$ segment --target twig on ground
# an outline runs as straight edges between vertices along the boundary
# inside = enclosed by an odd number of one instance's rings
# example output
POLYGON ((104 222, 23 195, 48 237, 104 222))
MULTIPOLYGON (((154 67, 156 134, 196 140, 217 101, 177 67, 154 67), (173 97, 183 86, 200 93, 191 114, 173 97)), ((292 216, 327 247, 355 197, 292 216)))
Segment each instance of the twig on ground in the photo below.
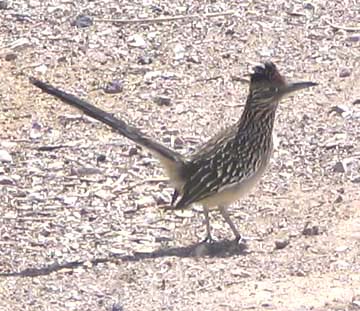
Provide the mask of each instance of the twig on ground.
POLYGON ((231 75, 231 80, 234 81, 241 82, 247 84, 251 83, 249 82, 251 81, 247 78, 242 77, 233 75, 232 77, 231 75))
POLYGON ((244 107, 246 105, 242 104, 231 104, 233 105, 224 103, 223 102, 222 106, 230 108, 244 107))
POLYGON ((39 151, 52 151, 58 149, 70 147, 72 146, 64 144, 61 144, 57 145, 45 145, 38 147, 33 148, 39 151))
POLYGON ((298 17, 301 16, 305 16, 307 15, 301 12, 295 11, 287 11, 286 13, 289 15, 298 17))
POLYGON ((215 76, 207 78, 200 78, 195 80, 195 82, 206 82, 216 80, 223 78, 223 76, 219 75, 217 76, 215 76))
POLYGON ((229 11, 214 13, 203 14, 181 15, 166 17, 153 18, 143 19, 100 19, 98 18, 94 19, 94 22, 107 22, 125 24, 149 23, 171 22, 172 21, 188 19, 203 18, 209 18, 223 16, 233 15, 237 12, 233 10, 229 11))
POLYGON ((325 23, 329 25, 333 28, 339 30, 343 30, 347 31, 352 32, 360 31, 360 27, 350 27, 338 25, 334 24, 329 21, 325 19, 324 18, 325 23))

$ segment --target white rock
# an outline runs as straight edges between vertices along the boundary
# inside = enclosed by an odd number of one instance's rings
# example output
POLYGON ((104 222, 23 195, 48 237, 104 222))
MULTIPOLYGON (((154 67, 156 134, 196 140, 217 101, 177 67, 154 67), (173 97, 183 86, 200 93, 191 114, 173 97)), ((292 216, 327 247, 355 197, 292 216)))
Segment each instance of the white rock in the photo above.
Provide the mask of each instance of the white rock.
POLYGON ((140 208, 148 206, 153 205, 155 204, 154 199, 152 196, 146 196, 142 197, 136 201, 136 206, 140 208))
POLYGON ((341 253, 346 251, 350 248, 348 246, 344 245, 338 247, 334 250, 337 252, 341 252, 341 253))
POLYGON ((180 60, 184 58, 185 54, 185 48, 180 44, 176 44, 173 51, 174 51, 175 56, 174 57, 175 60, 180 60))
POLYGON ((160 77, 162 73, 161 71, 150 71, 146 73, 145 73, 144 77, 144 81, 147 82, 149 82, 156 78, 160 77))
POLYGON ((67 196, 63 198, 63 203, 67 205, 75 205, 76 201, 77 203, 78 198, 73 196, 67 196))
POLYGON ((12 162, 12 157, 9 152, 5 151, 7 150, 0 149, 0 162, 12 162))
POLYGON ((32 192, 34 193, 30 193, 27 197, 27 199, 31 200, 32 201, 42 201, 44 200, 44 196, 41 193, 37 192, 32 192))
POLYGON ((193 213, 191 210, 186 209, 184 210, 175 210, 174 213, 177 217, 182 218, 189 218, 193 217, 194 214, 193 213))
POLYGON ((45 64, 41 64, 40 66, 35 67, 35 68, 34 70, 39 73, 44 74, 45 74, 48 69, 48 68, 45 64))
POLYGON ((127 40, 130 46, 134 47, 145 48, 146 48, 147 45, 146 42, 142 36, 138 34, 134 34, 136 35, 129 36, 128 40, 127 40))
POLYGON ((150 40, 153 40, 158 34, 158 32, 150 32, 147 34, 147 38, 150 40))
POLYGON ((30 44, 30 40, 27 38, 21 38, 14 41, 10 44, 10 48, 13 50, 20 50, 28 47, 32 44, 30 44))

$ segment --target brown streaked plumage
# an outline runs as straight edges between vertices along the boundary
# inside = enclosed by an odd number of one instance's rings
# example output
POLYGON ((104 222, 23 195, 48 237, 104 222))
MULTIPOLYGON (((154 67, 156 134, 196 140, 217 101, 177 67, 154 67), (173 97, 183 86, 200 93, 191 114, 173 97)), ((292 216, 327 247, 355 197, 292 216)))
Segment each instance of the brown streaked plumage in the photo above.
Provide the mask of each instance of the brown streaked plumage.
POLYGON ((235 235, 237 241, 242 237, 231 220, 227 211, 228 205, 247 194, 260 178, 268 165, 273 147, 272 134, 277 106, 282 97, 292 92, 317 85, 311 82, 287 83, 272 62, 265 62, 263 66, 256 66, 251 76, 249 91, 244 110, 238 122, 216 135, 194 153, 188 156, 184 156, 149 138, 138 129, 128 125, 123 121, 75 96, 62 91, 34 78, 30 78, 31 83, 44 91, 81 110, 86 114, 108 125, 129 139, 146 148, 159 159, 175 190, 172 204, 174 209, 183 209, 194 203, 202 204, 206 221, 206 240, 211 240, 209 213, 210 208, 217 207, 235 235))

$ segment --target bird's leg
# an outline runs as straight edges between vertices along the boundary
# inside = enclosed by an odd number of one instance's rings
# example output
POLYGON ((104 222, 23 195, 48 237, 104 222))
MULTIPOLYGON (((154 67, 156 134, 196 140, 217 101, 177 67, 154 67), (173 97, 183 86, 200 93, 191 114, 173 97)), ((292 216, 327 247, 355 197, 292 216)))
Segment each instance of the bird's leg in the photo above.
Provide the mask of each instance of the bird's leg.
POLYGON ((170 204, 172 208, 174 206, 177 199, 179 195, 179 191, 176 189, 175 189, 172 196, 171 204, 170 204))
POLYGON ((211 235, 210 221, 209 214, 209 209, 205 206, 203 206, 203 212, 205 217, 206 227, 206 236, 202 243, 213 243, 214 241, 211 235))
POLYGON ((240 234, 232 220, 231 220, 228 212, 226 207, 224 206, 219 206, 219 209, 221 214, 227 223, 229 225, 235 236, 235 241, 238 242, 242 239, 241 234, 240 234))

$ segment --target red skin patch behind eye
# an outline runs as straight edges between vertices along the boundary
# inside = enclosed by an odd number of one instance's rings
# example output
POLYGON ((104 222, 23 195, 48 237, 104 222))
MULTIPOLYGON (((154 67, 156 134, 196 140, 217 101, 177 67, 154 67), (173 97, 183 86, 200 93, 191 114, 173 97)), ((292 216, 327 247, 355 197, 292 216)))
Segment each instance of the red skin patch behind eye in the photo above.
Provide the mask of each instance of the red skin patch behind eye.
POLYGON ((254 72, 251 76, 251 81, 253 82, 257 82, 266 81, 274 83, 278 85, 282 85, 286 84, 285 78, 279 73, 275 65, 271 62, 267 62, 263 64, 265 65, 263 66, 257 66, 254 68, 254 72))

